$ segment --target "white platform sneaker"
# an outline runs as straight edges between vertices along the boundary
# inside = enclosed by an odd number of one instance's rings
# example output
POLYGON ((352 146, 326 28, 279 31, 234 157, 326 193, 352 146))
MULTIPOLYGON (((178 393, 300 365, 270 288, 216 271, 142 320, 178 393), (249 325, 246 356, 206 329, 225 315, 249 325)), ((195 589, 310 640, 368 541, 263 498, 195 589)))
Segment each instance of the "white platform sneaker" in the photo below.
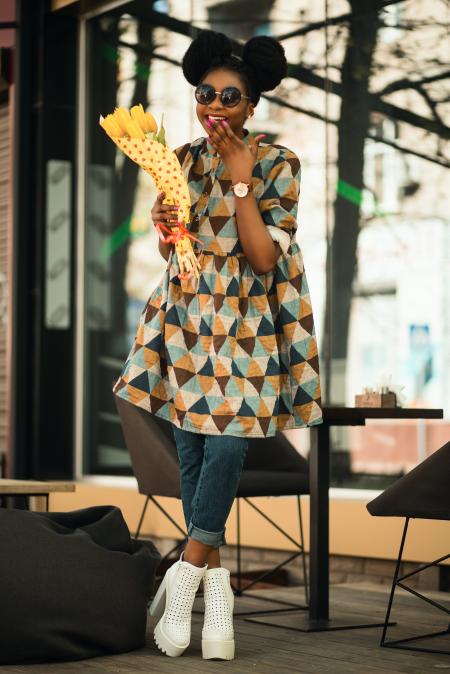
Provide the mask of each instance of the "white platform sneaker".
POLYGON ((202 633, 202 655, 204 659, 212 659, 233 660, 235 652, 233 621, 234 595, 230 583, 230 571, 221 567, 206 570, 203 580, 205 607, 204 623, 202 633))
POLYGON ((180 656, 189 645, 191 636, 191 617, 193 604, 197 590, 207 568, 207 564, 201 568, 193 565, 183 560, 183 554, 180 559, 171 566, 167 571, 150 606, 150 614, 159 620, 154 631, 154 637, 158 648, 169 656, 174 657, 180 656))

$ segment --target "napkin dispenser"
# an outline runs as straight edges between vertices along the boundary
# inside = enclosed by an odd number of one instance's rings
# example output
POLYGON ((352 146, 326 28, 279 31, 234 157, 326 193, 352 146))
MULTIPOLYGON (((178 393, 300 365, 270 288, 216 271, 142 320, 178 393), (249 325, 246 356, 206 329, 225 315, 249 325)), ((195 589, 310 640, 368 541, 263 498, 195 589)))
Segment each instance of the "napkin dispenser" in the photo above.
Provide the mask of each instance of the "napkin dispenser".
POLYGON ((367 389, 364 389, 364 393, 355 395, 355 407, 387 408, 393 408, 397 407, 397 395, 393 392, 388 390, 379 391, 367 389))

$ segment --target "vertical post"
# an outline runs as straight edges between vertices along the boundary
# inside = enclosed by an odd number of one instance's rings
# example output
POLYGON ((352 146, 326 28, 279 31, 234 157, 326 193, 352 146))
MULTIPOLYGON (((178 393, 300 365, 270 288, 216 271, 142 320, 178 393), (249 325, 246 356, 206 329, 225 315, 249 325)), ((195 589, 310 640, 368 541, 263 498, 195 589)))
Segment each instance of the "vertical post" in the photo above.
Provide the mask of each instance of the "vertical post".
POLYGON ((64 479, 72 475, 72 433, 73 329, 71 293, 73 270, 67 255, 60 256, 56 246, 45 246, 47 233, 66 232, 65 248, 71 250, 73 199, 72 178, 64 180, 64 204, 55 211, 61 216, 62 227, 49 209, 47 169, 51 160, 67 167, 74 164, 75 135, 74 131, 77 33, 77 17, 48 12, 47 1, 30 2, 17 0, 16 5, 18 24, 16 50, 13 138, 11 345, 11 392, 9 449, 11 477, 20 478, 64 479), (65 325, 56 325, 48 320, 46 312, 49 306, 47 294, 51 277, 60 279, 69 277, 68 302, 54 308, 70 314, 65 325), (55 354, 63 354, 62 358, 55 358, 55 354))
POLYGON ((25 478, 30 476, 30 446, 33 434, 30 403, 33 367, 31 346, 36 328, 34 310, 35 286, 33 282, 34 264, 33 254, 35 232, 30 224, 33 220, 34 192, 33 170, 34 164, 33 112, 35 108, 33 99, 34 79, 31 75, 36 58, 36 15, 38 11, 38 3, 27 4, 24 0, 16 0, 17 23, 14 72, 13 127, 11 140, 13 157, 12 200, 11 322, 10 335, 11 352, 9 365, 11 386, 8 449, 8 478, 25 478))
POLYGON ((383 646, 385 644, 387 628, 388 629, 391 610, 398 579, 403 552, 405 542, 409 523, 409 517, 406 517, 401 540, 400 547, 393 579, 391 589, 386 615, 381 638, 380 642, 380 646, 383 646))
POLYGON ((321 425, 311 427, 310 472, 310 567, 309 571, 310 585, 310 620, 328 620, 329 616, 329 506, 328 501, 330 458, 330 428, 325 420, 321 425))

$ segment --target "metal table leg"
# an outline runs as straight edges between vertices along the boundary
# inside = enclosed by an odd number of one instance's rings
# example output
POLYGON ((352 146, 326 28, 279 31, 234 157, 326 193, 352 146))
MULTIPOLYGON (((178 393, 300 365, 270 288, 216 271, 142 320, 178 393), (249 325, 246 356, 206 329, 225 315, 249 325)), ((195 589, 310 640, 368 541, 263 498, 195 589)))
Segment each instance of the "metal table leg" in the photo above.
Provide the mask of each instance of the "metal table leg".
POLYGON ((310 569, 309 573, 310 585, 310 606, 309 615, 291 613, 267 617, 243 618, 247 621, 304 632, 313 632, 383 626, 383 622, 353 622, 364 617, 359 614, 352 614, 343 610, 334 611, 334 616, 329 618, 329 496, 330 474, 330 426, 325 420, 324 423, 310 428, 311 436, 310 465, 310 569))

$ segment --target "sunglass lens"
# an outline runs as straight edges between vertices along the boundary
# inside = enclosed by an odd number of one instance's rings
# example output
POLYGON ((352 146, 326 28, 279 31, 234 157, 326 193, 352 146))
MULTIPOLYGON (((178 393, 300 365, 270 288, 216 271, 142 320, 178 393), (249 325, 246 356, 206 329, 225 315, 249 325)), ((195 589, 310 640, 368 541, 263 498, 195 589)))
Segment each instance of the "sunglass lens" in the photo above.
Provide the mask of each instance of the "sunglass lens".
POLYGON ((228 87, 223 90, 221 97, 221 101, 225 107, 232 107, 237 106, 241 99, 241 93, 238 88, 234 87, 228 87))
POLYGON ((214 88, 210 85, 199 85, 195 91, 195 97, 198 102, 203 105, 209 104, 214 98, 215 94, 214 88))

